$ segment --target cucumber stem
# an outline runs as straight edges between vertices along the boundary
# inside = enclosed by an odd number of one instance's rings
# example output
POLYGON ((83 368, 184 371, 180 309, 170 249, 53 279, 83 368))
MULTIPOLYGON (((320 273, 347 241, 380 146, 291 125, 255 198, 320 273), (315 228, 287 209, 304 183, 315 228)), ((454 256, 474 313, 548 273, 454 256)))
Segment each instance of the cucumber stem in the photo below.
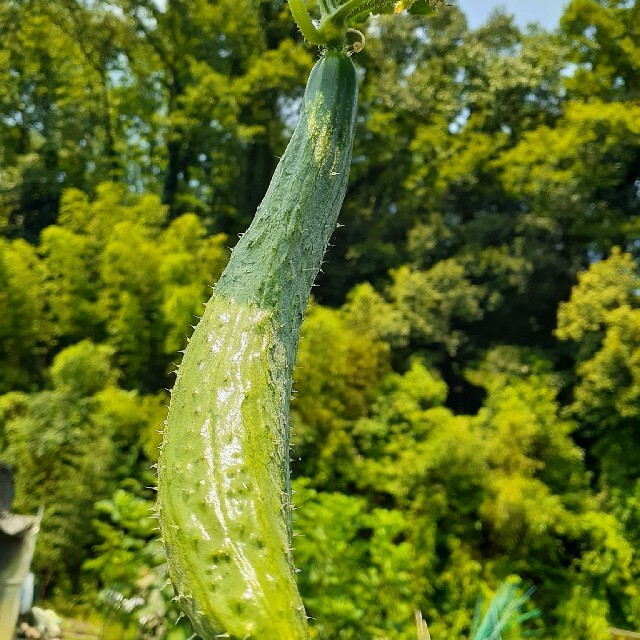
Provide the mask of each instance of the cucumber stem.
POLYGON ((353 16, 368 10, 375 12, 380 9, 396 4, 397 0, 348 0, 339 5, 336 0, 318 0, 321 16, 320 28, 316 27, 311 18, 304 0, 289 0, 289 6, 292 14, 304 38, 311 44, 339 48, 344 45, 346 33, 346 22, 353 16))
POLYGON ((289 0, 289 6, 294 19, 296 22, 303 36, 310 44, 317 45, 323 45, 325 43, 320 33, 313 23, 303 0, 289 0))

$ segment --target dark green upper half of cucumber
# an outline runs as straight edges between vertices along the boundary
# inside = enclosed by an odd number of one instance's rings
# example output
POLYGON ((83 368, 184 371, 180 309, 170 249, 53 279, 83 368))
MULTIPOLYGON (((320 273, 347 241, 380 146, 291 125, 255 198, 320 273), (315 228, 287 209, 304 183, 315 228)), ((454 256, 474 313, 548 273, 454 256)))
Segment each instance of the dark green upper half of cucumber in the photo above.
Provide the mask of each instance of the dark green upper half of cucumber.
POLYGON ((311 72, 304 97, 299 121, 291 140, 276 170, 266 195, 250 227, 237 244, 228 265, 215 290, 216 295, 233 299, 240 303, 253 303, 271 312, 280 337, 287 351, 288 366, 293 367, 300 326, 313 282, 320 268, 329 239, 335 227, 347 186, 357 105, 357 81, 354 67, 349 57, 340 52, 330 51, 324 55, 311 72))

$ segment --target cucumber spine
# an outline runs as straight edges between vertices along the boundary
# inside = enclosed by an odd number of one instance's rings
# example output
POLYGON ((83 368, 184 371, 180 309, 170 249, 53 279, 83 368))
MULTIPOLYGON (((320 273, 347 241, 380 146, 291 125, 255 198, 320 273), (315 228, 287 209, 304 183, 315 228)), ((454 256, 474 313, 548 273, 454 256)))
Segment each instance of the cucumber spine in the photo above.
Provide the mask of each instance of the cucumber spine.
POLYGON ((197 633, 206 640, 221 637, 258 640, 305 640, 309 637, 304 608, 297 590, 291 552, 289 453, 289 405, 292 373, 304 311, 346 192, 356 115, 357 85, 355 70, 348 56, 329 50, 310 72, 299 121, 252 224, 239 242, 188 345, 174 387, 158 467, 158 510, 170 575, 178 596, 197 633))

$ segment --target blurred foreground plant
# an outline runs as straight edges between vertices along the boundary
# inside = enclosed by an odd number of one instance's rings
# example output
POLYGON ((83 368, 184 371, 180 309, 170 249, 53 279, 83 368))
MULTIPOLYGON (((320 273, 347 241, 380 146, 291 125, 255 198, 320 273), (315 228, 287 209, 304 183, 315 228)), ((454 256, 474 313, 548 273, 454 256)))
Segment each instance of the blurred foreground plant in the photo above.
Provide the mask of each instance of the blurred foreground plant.
MULTIPOLYGON (((483 597, 478 600, 471 630, 470 640, 502 640, 502 632, 518 631, 518 638, 530 637, 537 634, 535 630, 521 630, 522 624, 540 615, 540 611, 536 609, 522 611, 534 590, 533 586, 522 595, 516 584, 506 582, 501 584, 491 600, 483 616, 483 597)), ((421 612, 416 611, 416 620, 418 640, 431 640, 427 624, 423 619, 421 612)))

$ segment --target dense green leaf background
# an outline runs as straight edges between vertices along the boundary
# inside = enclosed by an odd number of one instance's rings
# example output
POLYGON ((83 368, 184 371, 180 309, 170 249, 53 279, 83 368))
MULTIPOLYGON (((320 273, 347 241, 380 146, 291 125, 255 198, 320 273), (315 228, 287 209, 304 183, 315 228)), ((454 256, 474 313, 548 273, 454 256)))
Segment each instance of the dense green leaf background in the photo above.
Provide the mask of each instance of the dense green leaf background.
MULTIPOLYGON (((552 640, 609 640, 609 626, 640 630, 640 2, 571 0, 556 33, 519 29, 501 13, 474 31, 456 7, 441 7, 433 17, 383 16, 377 20, 357 61, 361 86, 358 130, 348 197, 304 325, 293 400, 296 560, 315 640, 414 640, 413 611, 421 610, 435 640, 469 637, 477 598, 490 596, 503 581, 537 587, 532 603, 543 615, 508 637, 521 638, 531 629, 552 640)), ((153 465, 178 350, 260 200, 291 131, 306 77, 318 53, 303 43, 281 0, 0 0, 0 459, 16 467, 16 510, 27 513, 46 507, 35 562, 39 597, 69 615, 117 618, 121 638, 187 638, 189 631, 172 602, 153 519, 153 465)))

